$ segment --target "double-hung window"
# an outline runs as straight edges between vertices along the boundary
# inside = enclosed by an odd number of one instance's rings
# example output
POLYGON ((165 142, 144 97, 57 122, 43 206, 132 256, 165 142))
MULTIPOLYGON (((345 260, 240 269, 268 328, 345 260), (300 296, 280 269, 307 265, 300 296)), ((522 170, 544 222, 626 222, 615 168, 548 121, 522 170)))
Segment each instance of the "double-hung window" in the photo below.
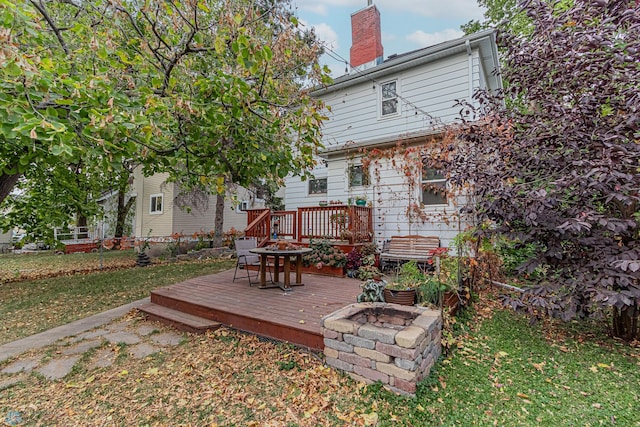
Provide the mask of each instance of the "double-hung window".
POLYGON ((398 102, 397 85, 397 81, 391 81, 386 83, 381 84, 381 116, 383 117, 391 115, 398 113, 398 102))
POLYGON ((446 178, 438 170, 429 167, 423 164, 422 175, 422 204, 426 206, 440 205, 444 205, 448 204, 446 190, 446 178))
POLYGON ((150 214, 162 214, 163 212, 163 194, 159 193, 161 194, 154 194, 150 195, 150 211, 149 209, 150 214))

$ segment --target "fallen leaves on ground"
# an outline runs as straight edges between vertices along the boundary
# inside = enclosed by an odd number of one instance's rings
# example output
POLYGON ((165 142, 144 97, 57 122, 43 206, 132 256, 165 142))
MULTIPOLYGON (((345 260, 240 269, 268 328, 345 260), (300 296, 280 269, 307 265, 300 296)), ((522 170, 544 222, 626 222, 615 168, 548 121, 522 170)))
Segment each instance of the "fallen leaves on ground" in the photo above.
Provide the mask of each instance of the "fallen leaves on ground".
POLYGON ((356 425, 369 426, 377 425, 378 415, 370 406, 359 408, 366 399, 358 385, 336 371, 324 366, 319 356, 287 345, 261 341, 257 337, 222 328, 205 336, 189 335, 185 343, 139 360, 124 356, 127 351, 121 351, 116 363, 108 368, 88 369, 92 359, 86 356, 68 377, 59 381, 48 381, 33 375, 0 395, 0 408, 12 408, 20 412, 27 425, 49 425, 53 422, 59 425, 235 425, 278 426, 356 425))
POLYGON ((134 267, 136 263, 135 254, 131 251, 114 251, 104 255, 96 254, 86 254, 82 253, 61 255, 43 254, 24 254, 4 256, 0 265, 0 284, 19 282, 79 274, 84 274, 99 271, 110 271, 134 267))

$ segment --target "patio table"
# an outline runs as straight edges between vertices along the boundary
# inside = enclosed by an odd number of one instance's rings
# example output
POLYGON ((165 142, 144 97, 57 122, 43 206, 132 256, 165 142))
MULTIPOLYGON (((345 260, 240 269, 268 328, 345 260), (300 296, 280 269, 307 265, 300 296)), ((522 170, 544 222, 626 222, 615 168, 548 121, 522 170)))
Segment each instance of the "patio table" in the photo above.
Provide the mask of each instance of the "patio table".
POLYGON ((290 278, 291 268, 291 259, 294 258, 296 277, 294 286, 303 286, 302 279, 302 255, 313 250, 308 248, 287 249, 283 250, 264 248, 256 248, 249 251, 251 252, 260 255, 260 283, 258 288, 263 289, 278 287, 286 292, 292 291, 290 278), (274 257, 275 260, 274 265, 273 282, 268 284, 266 280, 266 275, 267 261, 268 257, 274 257), (279 281, 279 258, 283 256, 284 274, 283 283, 279 281))

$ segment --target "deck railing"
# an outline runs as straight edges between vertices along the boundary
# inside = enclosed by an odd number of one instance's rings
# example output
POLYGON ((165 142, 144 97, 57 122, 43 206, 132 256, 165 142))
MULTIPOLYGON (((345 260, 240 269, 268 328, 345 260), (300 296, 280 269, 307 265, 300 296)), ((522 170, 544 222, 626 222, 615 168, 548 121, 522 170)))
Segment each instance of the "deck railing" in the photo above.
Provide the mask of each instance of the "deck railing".
POLYGON ((328 238, 340 240, 346 240, 352 243, 364 243, 371 242, 373 235, 372 208, 366 207, 343 205, 329 205, 331 206, 309 207, 300 208, 296 211, 270 211, 266 209, 248 210, 248 224, 244 234, 249 237, 256 237, 261 244, 273 238, 291 238, 298 241, 314 238, 328 238))

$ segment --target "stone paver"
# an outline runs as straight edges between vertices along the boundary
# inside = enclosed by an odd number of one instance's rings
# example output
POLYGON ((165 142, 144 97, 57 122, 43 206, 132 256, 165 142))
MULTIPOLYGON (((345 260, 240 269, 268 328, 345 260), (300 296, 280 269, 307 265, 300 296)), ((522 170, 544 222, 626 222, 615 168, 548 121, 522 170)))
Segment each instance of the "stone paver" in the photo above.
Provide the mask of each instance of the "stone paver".
POLYGON ((30 336, 20 340, 5 344, 0 346, 0 362, 2 362, 30 350, 42 348, 52 344, 65 337, 74 336, 97 327, 101 327, 106 324, 125 315, 131 310, 149 302, 149 297, 83 319, 30 336))
POLYGON ((48 363, 37 370, 41 374, 46 378, 52 380, 59 379, 63 378, 70 373, 72 369, 75 364, 80 358, 80 356, 69 356, 71 357, 66 357, 52 360, 48 363))
POLYGON ((25 372, 29 372, 36 368, 39 364, 39 358, 30 358, 28 359, 18 360, 8 365, 0 372, 4 374, 13 374, 24 371, 25 372))
POLYGON ((145 324, 138 327, 135 332, 142 336, 146 336, 156 331, 158 331, 158 327, 149 324, 145 324))
POLYGON ((93 340, 89 341, 84 341, 78 344, 71 347, 65 348, 61 351, 61 354, 66 355, 71 355, 82 354, 89 350, 99 347, 102 344, 100 340, 93 340))
POLYGON ((128 328, 130 326, 131 322, 127 320, 118 322, 107 325, 107 329, 110 331, 115 332, 121 332, 128 328))
POLYGON ((111 349, 99 349, 96 353, 92 361, 88 364, 88 368, 92 370, 99 368, 105 368, 113 365, 115 361, 116 355, 111 349))
POLYGON ((13 376, 6 379, 0 380, 0 391, 1 391, 10 387, 22 381, 25 377, 24 375, 21 375, 17 376, 13 376))
POLYGON ((129 345, 136 344, 141 342, 141 336, 128 332, 122 331, 118 331, 120 332, 115 332, 102 336, 107 340, 113 344, 123 343, 129 345))
POLYGON ((180 335, 173 333, 160 333, 162 334, 151 335, 150 338, 152 341, 160 345, 165 345, 176 346, 182 341, 183 337, 180 335))
POLYGON ((103 336, 109 333, 109 331, 105 329, 96 329, 98 330, 89 331, 81 334, 76 337, 75 338, 76 341, 87 340, 103 336))
POLYGON ((128 353, 137 359, 141 359, 152 354, 157 352, 159 349, 149 344, 145 343, 140 343, 128 348, 128 353))

